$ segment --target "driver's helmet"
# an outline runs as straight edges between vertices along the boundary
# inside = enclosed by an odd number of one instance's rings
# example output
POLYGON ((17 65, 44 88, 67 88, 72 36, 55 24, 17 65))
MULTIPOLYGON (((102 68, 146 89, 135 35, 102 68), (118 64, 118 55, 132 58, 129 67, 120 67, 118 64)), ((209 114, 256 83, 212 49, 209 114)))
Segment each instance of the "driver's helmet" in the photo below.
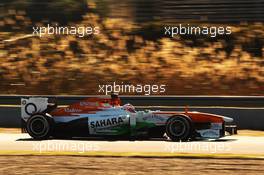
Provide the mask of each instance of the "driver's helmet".
POLYGON ((132 113, 133 113, 137 112, 135 111, 135 107, 132 105, 128 103, 128 104, 123 105, 123 109, 132 113))
POLYGON ((111 102, 110 102, 112 106, 120 106, 121 102, 120 98, 119 98, 117 93, 112 92, 111 95, 111 102))

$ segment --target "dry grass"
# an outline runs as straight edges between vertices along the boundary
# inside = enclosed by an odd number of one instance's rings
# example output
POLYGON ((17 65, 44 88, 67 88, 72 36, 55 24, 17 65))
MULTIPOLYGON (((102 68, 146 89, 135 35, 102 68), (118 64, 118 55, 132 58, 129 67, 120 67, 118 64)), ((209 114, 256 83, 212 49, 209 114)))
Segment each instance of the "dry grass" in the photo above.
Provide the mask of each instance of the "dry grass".
POLYGON ((147 40, 142 36, 133 33, 144 28, 133 23, 119 19, 103 19, 92 13, 87 13, 81 22, 73 24, 83 26, 89 24, 100 27, 101 34, 97 36, 80 38, 76 36, 46 36, 42 38, 32 37, 20 37, 31 32, 27 27, 33 25, 23 12, 14 12, 0 22, 0 26, 13 28, 10 33, 0 33, 0 39, 19 38, 14 41, 5 42, 0 45, 0 77, 1 83, 0 87, 1 93, 42 94, 96 94, 99 90, 97 85, 115 81, 136 84, 167 84, 166 94, 172 94, 241 95, 263 95, 264 73, 263 64, 264 23, 233 25, 232 29, 233 33, 231 37, 218 38, 214 40, 205 37, 186 39, 178 37, 173 39, 165 38, 154 38, 154 40, 147 40))
POLYGON ((188 174, 192 175, 197 174, 213 174, 217 175, 228 174, 240 175, 241 174, 263 174, 264 169, 263 167, 264 161, 262 160, 225 159, 186 159, 168 158, 164 159, 158 158, 110 158, 104 157, 100 158, 92 157, 66 156, 24 156, 0 156, 0 165, 1 163, 0 172, 2 174, 27 174, 31 173, 38 174, 80 174, 114 174, 112 175, 121 174, 153 174, 154 171, 156 175, 165 174, 188 174))

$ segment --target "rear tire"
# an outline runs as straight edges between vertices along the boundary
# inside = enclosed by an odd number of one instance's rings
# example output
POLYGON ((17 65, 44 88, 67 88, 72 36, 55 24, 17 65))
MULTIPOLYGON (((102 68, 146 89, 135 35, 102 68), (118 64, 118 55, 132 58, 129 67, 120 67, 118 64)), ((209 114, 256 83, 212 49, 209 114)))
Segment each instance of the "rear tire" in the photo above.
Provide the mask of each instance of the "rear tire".
POLYGON ((182 115, 177 115, 179 116, 174 116, 169 119, 168 120, 166 124, 166 135, 173 141, 186 141, 191 137, 193 129, 192 128, 192 124, 191 120, 188 116, 182 115))
POLYGON ((44 114, 34 114, 28 119, 26 125, 26 129, 29 135, 35 139, 40 140, 48 139, 51 135, 53 130, 54 124, 53 124, 54 122, 52 118, 44 114))

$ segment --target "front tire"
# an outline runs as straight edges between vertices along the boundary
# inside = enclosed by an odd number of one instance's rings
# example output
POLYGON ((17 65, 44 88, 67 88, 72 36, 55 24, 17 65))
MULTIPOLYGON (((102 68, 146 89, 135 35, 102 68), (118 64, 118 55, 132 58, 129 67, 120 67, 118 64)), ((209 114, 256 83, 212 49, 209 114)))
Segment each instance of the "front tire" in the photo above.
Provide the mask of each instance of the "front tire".
POLYGON ((182 115, 178 115, 180 116, 174 116, 169 119, 168 120, 166 124, 166 135, 173 141, 186 141, 191 137, 192 131, 192 124, 191 120, 188 116, 182 115))
POLYGON ((47 139, 51 136, 53 129, 53 119, 50 117, 46 115, 42 114, 34 114, 27 120, 26 127, 28 134, 35 139, 39 140, 43 140, 47 139))

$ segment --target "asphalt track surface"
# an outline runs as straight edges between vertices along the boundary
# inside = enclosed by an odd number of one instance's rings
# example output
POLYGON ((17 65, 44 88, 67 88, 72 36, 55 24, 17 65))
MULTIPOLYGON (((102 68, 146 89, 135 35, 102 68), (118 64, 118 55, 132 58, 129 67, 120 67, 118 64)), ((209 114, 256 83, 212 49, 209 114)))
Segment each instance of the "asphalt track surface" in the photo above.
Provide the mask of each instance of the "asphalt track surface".
POLYGON ((163 140, 140 140, 136 141, 120 140, 103 140, 88 138, 76 138, 69 140, 59 140, 53 139, 41 141, 33 140, 28 134, 12 133, 0 133, 0 153, 10 152, 21 153, 26 152, 39 153, 50 152, 55 154, 62 152, 70 152, 78 154, 93 152, 110 152, 119 153, 123 152, 140 153, 162 153, 175 154, 179 153, 202 154, 224 154, 247 155, 256 155, 264 158, 264 136, 238 136, 240 135, 227 136, 218 140, 207 140, 184 142, 172 142, 165 139, 163 140))

